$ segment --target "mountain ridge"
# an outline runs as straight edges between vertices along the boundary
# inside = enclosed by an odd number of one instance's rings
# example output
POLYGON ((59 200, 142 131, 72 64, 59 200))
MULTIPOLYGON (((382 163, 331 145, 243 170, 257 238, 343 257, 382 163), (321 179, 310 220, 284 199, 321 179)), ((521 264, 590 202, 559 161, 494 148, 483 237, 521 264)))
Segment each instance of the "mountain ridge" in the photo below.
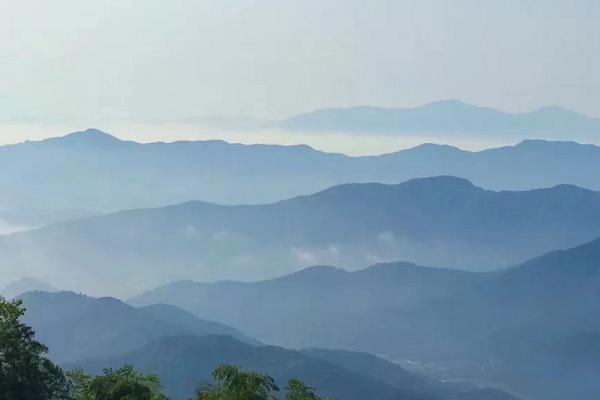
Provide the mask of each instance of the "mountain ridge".
POLYGON ((221 141, 191 141, 143 143, 122 140, 93 129, 64 137, 0 147, 0 185, 6 189, 0 204, 0 209, 9 210, 46 209, 51 210, 86 209, 98 214, 127 209, 155 207, 184 202, 193 199, 220 204, 265 204, 308 193, 314 193, 339 184, 377 182, 390 184, 422 177, 448 175, 463 177, 483 188, 497 190, 522 190, 568 183, 600 191, 600 178, 593 172, 600 169, 600 147, 565 142, 537 141, 524 141, 516 145, 477 151, 467 151, 443 145, 429 144, 376 156, 353 157, 337 153, 322 152, 307 146, 256 145, 231 144, 221 141))
POLYGON ((187 202, 172 206, 132 210, 51 225, 38 229, 0 237, 0 244, 4 257, 0 264, 7 270, 45 280, 58 285, 59 278, 91 293, 105 293, 127 296, 136 291, 170 281, 190 279, 215 280, 252 280, 269 278, 316 264, 343 265, 350 268, 399 259, 430 266, 472 270, 493 269, 511 265, 557 248, 575 246, 600 236, 600 193, 570 185, 524 191, 495 191, 483 189, 462 178, 442 176, 430 178, 419 178, 398 184, 344 184, 314 194, 261 205, 215 205, 204 202, 187 202), (94 281, 88 278, 93 271, 94 281), (128 265, 126 270, 117 265, 128 265))
POLYGON ((413 152, 420 149, 429 147, 434 148, 456 150, 462 153, 481 153, 501 149, 520 147, 530 144, 561 145, 576 145, 591 148, 600 148, 600 145, 589 143, 583 143, 573 140, 538 138, 525 138, 518 140, 515 144, 484 148, 479 150, 467 150, 455 145, 440 143, 427 142, 387 153, 364 155, 350 155, 338 152, 320 150, 306 144, 281 144, 259 143, 245 143, 231 142, 221 139, 201 139, 195 140, 191 139, 170 141, 162 141, 144 142, 122 139, 115 135, 97 128, 88 128, 83 130, 71 132, 63 135, 34 140, 26 140, 22 142, 0 145, 0 149, 37 145, 56 144, 66 143, 93 144, 111 143, 120 144, 132 144, 142 146, 179 146, 187 144, 230 146, 234 147, 264 149, 268 148, 301 149, 309 150, 318 153, 341 156, 358 159, 400 154, 404 152, 413 152))
POLYGON ((507 134, 512 137, 521 137, 525 135, 539 134, 548 139, 560 137, 566 134, 581 134, 590 138, 600 133, 600 119, 591 117, 557 106, 547 106, 528 112, 505 112, 486 107, 476 106, 453 99, 438 101, 415 107, 377 107, 373 106, 335 107, 320 109, 292 116, 280 122, 278 126, 287 129, 305 131, 331 131, 345 133, 363 133, 398 134, 406 133, 415 134, 432 133, 455 134, 468 134, 482 136, 491 136, 499 134, 507 134))
POLYGON ((138 308, 133 307, 113 297, 93 297, 66 291, 49 293, 41 291, 25 292, 19 296, 27 310, 24 321, 33 327, 40 341, 49 346, 51 357, 59 362, 66 362, 78 359, 83 356, 95 357, 129 351, 158 338, 184 334, 192 334, 200 336, 214 334, 229 335, 247 343, 258 344, 255 340, 224 324, 199 318, 188 312, 171 305, 154 304, 138 308))

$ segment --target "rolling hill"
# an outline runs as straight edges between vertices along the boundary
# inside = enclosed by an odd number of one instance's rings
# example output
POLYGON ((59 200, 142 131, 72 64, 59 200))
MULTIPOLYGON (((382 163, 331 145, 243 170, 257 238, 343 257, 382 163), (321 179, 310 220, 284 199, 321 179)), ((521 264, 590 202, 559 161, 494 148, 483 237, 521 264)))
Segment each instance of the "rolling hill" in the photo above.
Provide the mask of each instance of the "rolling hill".
POLYGON ((50 358, 61 363, 94 357, 107 357, 136 349, 145 344, 166 337, 184 335, 206 336, 211 335, 228 335, 249 343, 259 343, 242 334, 238 331, 223 324, 201 319, 172 305, 156 304, 140 308, 135 308, 113 298, 94 298, 70 292, 49 293, 37 291, 24 293, 19 297, 23 302, 27 310, 24 321, 36 331, 36 337, 50 348, 50 358))

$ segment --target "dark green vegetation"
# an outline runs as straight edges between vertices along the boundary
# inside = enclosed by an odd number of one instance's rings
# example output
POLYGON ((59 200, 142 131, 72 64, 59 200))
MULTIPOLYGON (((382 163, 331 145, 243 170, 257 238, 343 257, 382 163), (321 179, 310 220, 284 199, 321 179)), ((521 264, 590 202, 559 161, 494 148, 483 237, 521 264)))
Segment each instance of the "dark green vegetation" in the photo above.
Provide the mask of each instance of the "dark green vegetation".
POLYGON ((214 385, 206 385, 197 390, 196 394, 198 400, 235 399, 262 400, 275 400, 275 392, 279 391, 279 387, 275 383, 274 379, 267 375, 249 371, 242 371, 238 366, 224 365, 216 368, 212 373, 213 377, 217 383, 214 385))
POLYGON ((293 379, 288 381, 288 385, 287 389, 286 400, 320 400, 320 397, 314 393, 314 388, 309 387, 304 384, 301 380, 293 379))
POLYGON ((45 279, 56 286, 63 282, 86 292, 124 296, 185 277, 203 280, 252 280, 276 276, 310 265, 344 265, 351 269, 372 264, 374 260, 411 260, 423 265, 487 270, 516 263, 554 249, 574 246, 600 236, 600 193, 568 185, 521 192, 498 192, 483 190, 462 179, 447 176, 412 180, 398 185, 358 184, 337 186, 316 194, 260 206, 220 206, 199 202, 190 202, 174 206, 129 211, 70 222, 0 238, 0 269, 45 279))
POLYGON ((68 393, 66 379, 61 369, 54 364, 46 357, 47 347, 35 340, 33 330, 20 321, 25 311, 20 300, 6 301, 0 295, 0 400, 58 400, 65 399, 68 393))
POLYGON ((572 249, 553 252, 509 269, 487 273, 473 273, 421 267, 405 263, 382 264, 352 273, 330 267, 316 267, 276 279, 253 283, 205 283, 181 282, 159 288, 132 300, 137 305, 161 302, 174 304, 204 317, 211 317, 235 327, 261 340, 289 347, 311 347, 340 348, 384 355, 392 360, 414 360, 445 379, 468 378, 502 383, 535 399, 563 399, 575 395, 579 399, 594 399, 600 389, 600 364, 598 356, 600 329, 600 239, 572 249))
POLYGON ((115 370, 111 369, 105 369, 102 374, 95 376, 91 376, 79 370, 67 373, 68 381, 68 400, 167 400, 167 397, 161 393, 160 379, 156 376, 151 374, 147 375, 140 373, 131 366, 127 365, 115 370))

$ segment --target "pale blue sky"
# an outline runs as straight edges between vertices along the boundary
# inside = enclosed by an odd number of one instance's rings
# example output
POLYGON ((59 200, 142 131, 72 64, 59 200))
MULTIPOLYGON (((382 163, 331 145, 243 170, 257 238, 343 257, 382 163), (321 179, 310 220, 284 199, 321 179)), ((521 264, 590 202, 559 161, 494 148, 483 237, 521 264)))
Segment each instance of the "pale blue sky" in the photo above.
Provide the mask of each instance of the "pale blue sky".
POLYGON ((600 1, 592 0, 454 0, 385 1, 381 0, 256 1, 242 0, 87 0, 0 0, 0 125, 25 122, 74 124, 84 127, 117 121, 152 123, 152 119, 181 119, 213 114, 262 118, 277 118, 322 107, 367 104, 382 106, 413 106, 451 97, 508 111, 527 111, 555 103, 600 118, 600 1))

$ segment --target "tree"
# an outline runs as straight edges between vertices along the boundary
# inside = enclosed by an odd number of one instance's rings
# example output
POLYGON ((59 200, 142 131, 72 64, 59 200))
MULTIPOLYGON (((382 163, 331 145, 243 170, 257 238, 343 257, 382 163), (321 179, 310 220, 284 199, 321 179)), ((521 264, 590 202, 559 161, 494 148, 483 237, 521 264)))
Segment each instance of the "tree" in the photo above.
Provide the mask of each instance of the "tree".
POLYGON ((314 393, 314 388, 306 386, 304 382, 298 379, 290 379, 288 382, 287 392, 286 396, 286 400, 321 400, 321 398, 314 393))
POLYGON ((20 318, 26 313, 21 300, 8 301, 0 295, 0 400, 58 400, 67 399, 68 393, 67 381, 61 369, 52 363, 46 356, 48 348, 35 340, 35 334, 32 328, 22 323, 20 318))
POLYGON ((92 391, 91 384, 93 380, 93 377, 87 374, 81 369, 76 370, 67 372, 67 375, 69 383, 70 395, 69 400, 95 400, 95 396, 92 391))
POLYGON ((154 375, 145 375, 135 370, 132 366, 127 365, 116 370, 110 369, 105 369, 103 375, 92 377, 79 370, 69 373, 69 377, 71 384, 71 400, 166 400, 166 398, 160 391, 160 381, 158 377, 154 375))
POLYGON ((212 374, 216 384, 204 386, 197 390, 196 395, 196 400, 272 400, 276 399, 273 393, 279 390, 273 379, 269 376, 251 371, 242 371, 239 366, 227 365, 223 365, 216 368, 212 374))

